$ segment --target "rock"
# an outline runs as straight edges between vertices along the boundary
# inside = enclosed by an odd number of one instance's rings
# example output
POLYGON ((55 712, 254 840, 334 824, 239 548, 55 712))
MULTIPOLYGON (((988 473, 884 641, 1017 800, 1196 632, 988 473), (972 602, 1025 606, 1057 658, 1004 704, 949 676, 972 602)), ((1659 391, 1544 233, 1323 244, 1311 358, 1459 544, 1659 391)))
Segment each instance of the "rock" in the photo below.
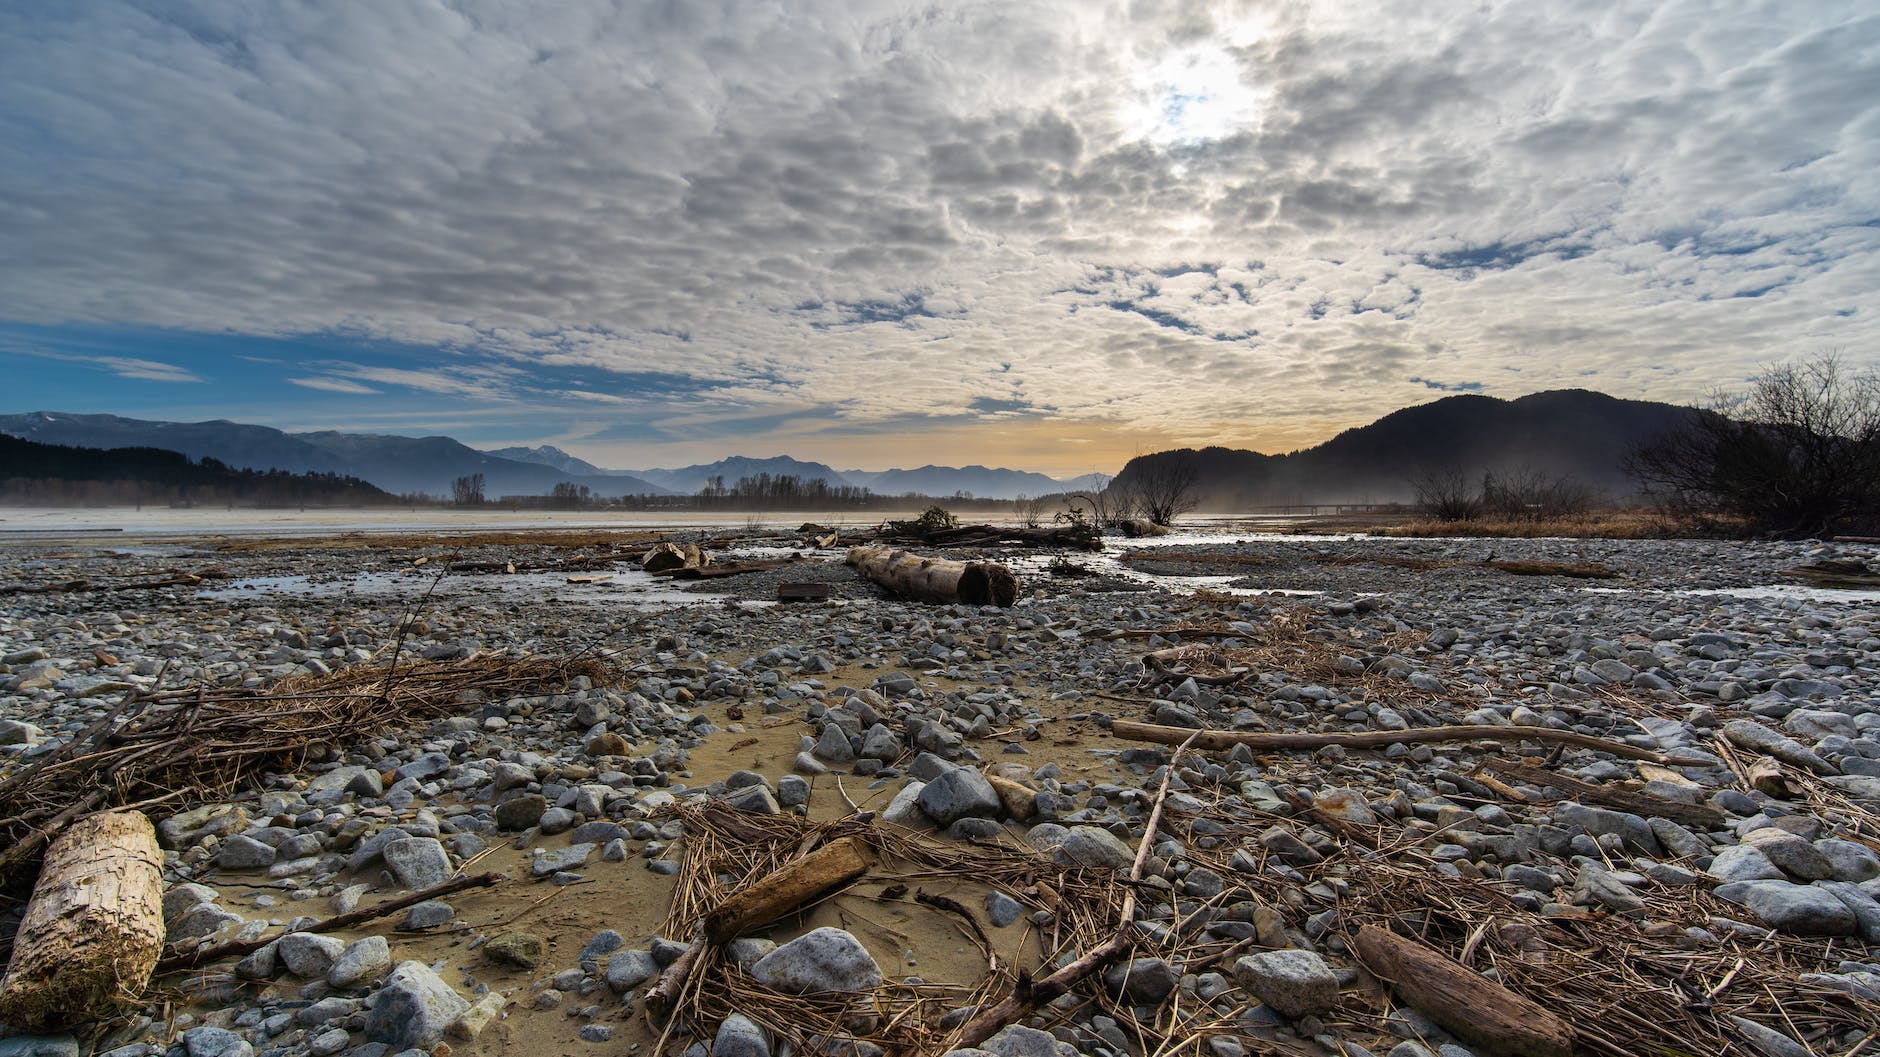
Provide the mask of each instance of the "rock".
POLYGON ((777 782, 776 793, 777 802, 783 807, 793 807, 807 803, 811 793, 811 788, 807 780, 797 775, 792 774, 781 777, 777 782))
POLYGON ((1858 882, 1880 877, 1880 857, 1871 849, 1864 845, 1839 839, 1827 838, 1815 842, 1814 846, 1830 862, 1832 878, 1839 881, 1858 882))
POLYGON ((531 875, 538 878, 582 867, 598 847, 593 843, 575 843, 560 849, 545 852, 535 857, 530 866, 531 875))
POLYGON ((1824 776, 1840 775, 1840 771, 1812 751, 1795 741, 1752 720, 1740 719, 1725 724, 1722 732, 1725 738, 1738 747, 1775 758, 1791 765, 1805 768, 1824 776))
POLYGON ((935 824, 945 827, 965 817, 996 818, 1001 811, 1002 802, 993 786, 979 771, 968 768, 959 768, 942 774, 925 783, 918 794, 917 805, 935 824))
POLYGON ((1010 1025, 986 1040, 981 1047, 981 1052, 991 1054, 995 1057, 1077 1057, 1077 1050, 1044 1031, 1021 1025, 1010 1025))
POLYGON ((254 1052, 253 1046, 239 1035, 223 1028, 211 1026, 201 1026, 185 1031, 182 1036, 184 1048, 189 1057, 253 1057, 254 1052))
POLYGON ((498 803, 492 813, 498 828, 505 831, 521 831, 538 824, 548 807, 546 799, 539 794, 526 794, 498 803))
POLYGON ((722 1021, 712 1043, 711 1057, 771 1057, 771 1051, 765 1033, 761 1027, 741 1014, 732 1013, 722 1021))
POLYGON ((365 1024, 366 1035, 372 1040, 385 1043, 396 1049, 429 1048, 441 1041, 447 1029, 470 1009, 470 1004, 422 962, 406 961, 396 967, 375 997, 365 1024))
POLYGON ((1137 958, 1122 964, 1112 966, 1104 972, 1104 983, 1111 993, 1124 995, 1134 1004, 1158 1004, 1171 993, 1179 982, 1181 973, 1162 958, 1137 958))
POLYGON ((1799 885, 1780 880, 1754 880, 1723 885, 1716 889, 1716 896, 1745 906, 1767 925, 1779 931, 1795 935, 1851 935, 1856 931, 1857 921, 1853 911, 1831 893, 1815 886, 1799 885))
POLYGON ((357 796, 377 798, 382 796, 384 791, 382 775, 376 768, 358 765, 345 765, 318 776, 309 783, 307 790, 308 794, 327 793, 350 793, 357 796))
POLYGON ((1135 853, 1128 845, 1107 830, 1093 826, 1076 826, 1070 828, 1063 841, 1053 852, 1053 859, 1060 865, 1069 867, 1088 866, 1126 870, 1133 865, 1135 853))
POLYGON ((275 943, 277 959, 288 972, 303 979, 324 978, 347 947, 346 943, 338 938, 314 933, 298 932, 282 936, 275 943))
POLYGON ((455 918, 457 911, 449 904, 439 900, 428 900, 410 907, 401 923, 401 928, 408 930, 419 930, 431 928, 447 923, 455 918))
POLYGON ((578 817, 572 810, 558 807, 551 807, 542 813, 537 825, 543 835, 552 835, 564 832, 571 828, 578 817))
POLYGON ((1787 875, 1804 880, 1817 880, 1834 876, 1833 863, 1808 840, 1786 830, 1773 827, 1764 827, 1745 834, 1742 839, 1743 844, 1757 849, 1774 865, 1787 875))
POLYGON ((993 891, 986 896, 986 909, 988 920, 994 927, 1003 928, 1016 922, 1022 915, 1024 911, 1023 905, 1003 892, 993 891))
POLYGON ((1784 880, 1782 871, 1773 864, 1761 850, 1752 845, 1742 844, 1725 848, 1715 856, 1707 872, 1725 883, 1767 879, 1784 880))
POLYGON ((754 964, 751 969, 752 976, 765 986, 798 994, 828 991, 854 992, 871 990, 882 982, 881 971, 867 951, 853 935, 841 929, 823 927, 781 945, 754 964))
POLYGON ((1338 1000, 1338 982, 1336 976, 1320 955, 1305 950, 1275 950, 1241 957, 1234 965, 1234 977, 1241 987, 1255 995, 1265 1004, 1282 1015, 1294 1018, 1324 1013, 1336 1007, 1338 1000))
POLYGON ((1340 787, 1322 790, 1314 798, 1314 807, 1333 817, 1349 823, 1360 825, 1374 825, 1377 820, 1375 813, 1371 810, 1362 791, 1357 789, 1340 787))
POLYGON ((496 965, 527 970, 539 967, 546 950, 545 941, 538 935, 530 933, 510 933, 492 939, 482 947, 483 958, 496 965))
POLYGON ((1847 881, 1826 880, 1817 882, 1814 886, 1834 896, 1855 916, 1857 932, 1868 942, 1880 942, 1880 902, 1862 886, 1847 881))
POLYGON ((351 988, 375 979, 390 966, 390 951, 388 942, 383 936, 367 936, 347 945, 334 961, 326 976, 328 985, 338 989, 351 988))
POLYGON ((492 992, 484 995, 452 1023, 448 1027, 447 1031, 450 1036, 464 1041, 475 1042, 487 1027, 501 1015, 508 1001, 499 993, 492 992))
POLYGON ((591 756, 624 756, 630 753, 630 747, 624 738, 612 732, 601 732, 588 739, 584 746, 584 754, 591 756))
POLYGON ((928 818, 919 808, 918 798, 926 783, 918 781, 911 781, 895 794, 888 805, 882 812, 882 821, 910 828, 922 828, 930 825, 928 818))
POLYGON ((608 960, 604 975, 606 983, 617 993, 625 993, 656 977, 661 968, 649 950, 627 949, 614 953, 608 960))
POLYGON ((770 789, 763 785, 751 785, 728 792, 722 797, 723 801, 733 807, 743 811, 756 814, 775 815, 781 813, 781 808, 770 789))
POLYGON ((383 846, 381 854, 403 887, 416 891, 442 884, 450 879, 455 871, 447 853, 439 841, 432 837, 408 837, 390 841, 383 846))
POLYGON ((224 839, 217 849, 217 863, 221 868, 238 871, 256 869, 272 865, 277 857, 276 849, 244 834, 237 834, 224 839))

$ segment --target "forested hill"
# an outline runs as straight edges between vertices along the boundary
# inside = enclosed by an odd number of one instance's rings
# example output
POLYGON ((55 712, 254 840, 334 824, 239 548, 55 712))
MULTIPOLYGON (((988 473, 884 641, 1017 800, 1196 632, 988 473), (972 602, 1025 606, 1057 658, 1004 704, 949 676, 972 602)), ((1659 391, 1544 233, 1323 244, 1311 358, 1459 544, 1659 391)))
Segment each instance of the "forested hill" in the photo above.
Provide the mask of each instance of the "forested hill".
POLYGON ((323 505, 348 506, 393 502, 397 498, 358 478, 326 473, 296 473, 234 469, 209 457, 196 462, 175 451, 145 447, 103 449, 49 445, 0 434, 0 503, 17 506, 112 505, 135 503, 233 504, 255 506, 323 505))

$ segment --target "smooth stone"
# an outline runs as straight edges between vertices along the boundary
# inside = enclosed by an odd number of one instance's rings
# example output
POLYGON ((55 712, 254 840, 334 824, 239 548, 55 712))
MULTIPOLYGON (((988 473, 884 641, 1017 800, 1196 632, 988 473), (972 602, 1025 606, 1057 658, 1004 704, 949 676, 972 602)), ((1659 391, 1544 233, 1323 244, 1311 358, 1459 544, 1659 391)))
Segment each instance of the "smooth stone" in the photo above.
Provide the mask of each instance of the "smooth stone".
POLYGON ((779 946, 754 964, 751 969, 752 976, 765 986, 798 994, 830 991, 853 992, 872 990, 882 982, 881 971, 863 945, 849 932, 832 927, 822 927, 779 946))
POLYGON ((470 1008, 470 1004, 423 962, 405 961, 395 968, 375 997, 364 1028, 370 1040, 386 1043, 399 1049, 432 1047, 441 1041, 447 1029, 470 1008))
POLYGON ((340 989, 351 988, 375 978, 390 967, 391 958, 388 941, 382 936, 367 936, 348 945, 334 961, 326 976, 328 985, 340 989))

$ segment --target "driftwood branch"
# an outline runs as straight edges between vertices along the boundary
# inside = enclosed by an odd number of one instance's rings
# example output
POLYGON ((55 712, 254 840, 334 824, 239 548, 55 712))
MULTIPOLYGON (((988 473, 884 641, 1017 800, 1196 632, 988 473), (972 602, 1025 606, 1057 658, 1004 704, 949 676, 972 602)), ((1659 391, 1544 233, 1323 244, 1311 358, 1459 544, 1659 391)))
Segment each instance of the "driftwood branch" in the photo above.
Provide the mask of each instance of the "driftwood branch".
POLYGON ((1385 748, 1392 744, 1476 741, 1536 741, 1571 745, 1608 752, 1617 756, 1669 766, 1709 766, 1715 763, 1712 759, 1672 756, 1608 739, 1545 727, 1481 725, 1461 725, 1418 728, 1396 731, 1372 731, 1341 733, 1280 733, 1190 729, 1119 720, 1111 725, 1114 736, 1126 740, 1175 745, 1192 736, 1197 749, 1226 749, 1243 744, 1255 750, 1312 750, 1334 746, 1350 748, 1385 748))
MULTIPOLYGON (((330 917, 297 931, 320 933, 347 928, 383 917, 423 902, 444 897, 467 889, 494 886, 506 878, 496 871, 477 875, 461 877, 369 907, 330 917)), ((275 935, 249 940, 233 941, 193 951, 172 951, 156 965, 159 973, 191 969, 222 958, 245 956, 280 938, 275 935)))
POLYGON ((1577 799, 1647 817, 1661 817, 1684 824, 1712 829, 1723 825, 1728 817, 1721 810, 1705 805, 1679 802, 1628 789, 1591 783, 1539 767, 1510 762, 1495 762, 1489 767, 1497 774, 1543 786, 1551 786, 1577 799))

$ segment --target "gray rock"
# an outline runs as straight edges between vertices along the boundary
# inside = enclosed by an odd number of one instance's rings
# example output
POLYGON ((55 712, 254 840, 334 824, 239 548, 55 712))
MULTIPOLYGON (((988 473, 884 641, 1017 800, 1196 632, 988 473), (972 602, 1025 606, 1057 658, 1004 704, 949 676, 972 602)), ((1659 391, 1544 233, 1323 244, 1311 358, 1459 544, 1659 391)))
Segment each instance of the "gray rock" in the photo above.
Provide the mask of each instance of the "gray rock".
POLYGON ((1799 743, 1752 720, 1741 719, 1726 723, 1722 732, 1725 738, 1738 747, 1769 756, 1798 767, 1802 767, 1821 775, 1832 776, 1840 774, 1838 769, 1799 743))
POLYGON ((1776 880, 1753 880, 1723 885, 1715 890, 1718 897, 1745 906, 1768 926, 1782 932, 1797 935, 1851 935, 1857 930, 1856 916, 1841 900, 1822 888, 1776 880))
POLYGON ((761 1027, 741 1014, 732 1013, 723 1020, 712 1042, 711 1057, 770 1057, 771 1051, 765 1033, 761 1027))
POLYGON ((807 803, 811 793, 811 788, 807 780, 797 775, 784 775, 778 780, 776 790, 776 800, 782 807, 793 807, 807 803))
POLYGON ((1282 1015, 1294 1018, 1326 1012, 1336 1007, 1338 1000, 1338 982, 1336 976, 1320 955, 1305 950, 1275 950, 1244 956, 1234 964, 1234 977, 1241 987, 1255 995, 1265 1004, 1282 1015))
POLYGON ((402 929, 417 930, 435 927, 453 920, 456 915, 455 909, 448 903, 438 900, 427 900, 409 908, 401 924, 402 929))
POLYGON ((1880 942, 1880 903, 1862 886, 1850 882, 1831 880, 1817 881, 1814 886, 1834 896, 1855 916, 1857 930, 1864 940, 1871 942, 1880 942))
POLYGON ((0 1057, 79 1057, 81 1048, 76 1037, 68 1034, 53 1035, 21 1035, 0 1039, 0 1057))
POLYGON ((1171 993, 1179 982, 1181 973, 1165 960, 1158 958, 1138 958, 1119 965, 1111 966, 1104 974, 1105 987, 1113 994, 1122 994, 1135 1004, 1158 1004, 1171 993))
POLYGON ((169 942, 202 938, 216 933, 227 927, 240 924, 245 920, 241 915, 211 903, 203 903, 192 906, 168 926, 167 937, 169 942))
POLYGON ((1090 866, 1114 869, 1127 869, 1133 864, 1135 853, 1128 845, 1107 830, 1093 826, 1077 826, 1070 828, 1062 843, 1053 851, 1053 858, 1060 865, 1071 867, 1090 866))
POLYGON ((881 971, 867 951, 853 935, 841 929, 823 927, 781 945, 754 964, 751 969, 752 976, 766 986, 795 993, 834 991, 854 992, 871 990, 882 982, 881 971))
POLYGON ((581 867, 596 850, 597 845, 590 843, 575 843, 560 849, 552 850, 535 857, 530 866, 531 875, 538 878, 581 867))
POLYGON ((1768 879, 1784 880, 1783 872, 1771 862, 1759 848, 1747 843, 1726 848, 1716 854, 1708 871, 1711 875, 1726 883, 1768 879))
POLYGON ((235 870, 248 870, 262 868, 273 864, 278 856, 275 848, 243 834, 237 834, 224 839, 217 849, 217 865, 224 869, 235 870))
POLYGON ((551 835, 565 832, 573 826, 578 817, 572 810, 559 807, 551 807, 543 812, 537 824, 542 834, 551 835))
POLYGON ((415 891, 435 886, 449 880, 455 871, 447 853, 439 841, 432 837, 406 837, 386 843, 381 852, 387 864, 404 887, 415 891))
POLYGON ((625 949, 614 953, 608 960, 604 975, 605 982, 617 993, 626 993, 658 975, 660 968, 656 960, 649 951, 640 949, 625 949))
POLYGON ((394 775, 396 780, 414 779, 420 781, 434 777, 450 769, 450 758, 441 752, 434 752, 421 755, 411 762, 396 769, 394 775))
POLYGON ((959 768, 940 775, 924 784, 918 795, 917 803, 921 810, 940 827, 949 826, 959 819, 969 817, 996 818, 1002 810, 1002 802, 990 782, 979 771, 968 768, 959 768))
POLYGON ((278 961, 290 974, 305 979, 325 978, 347 946, 345 941, 335 937, 312 933, 300 932, 283 935, 275 943, 278 961))
POLYGON ((1003 928, 1015 923, 1022 915, 1024 910, 1023 905, 1003 892, 993 891, 986 896, 986 909, 989 922, 995 927, 1003 928))
POLYGON ((755 963, 775 949, 777 944, 771 940, 755 937, 743 937, 730 941, 725 948, 727 956, 740 967, 748 971, 755 963))
POLYGON ((309 783, 307 793, 312 794, 327 792, 342 792, 365 797, 381 797, 384 791, 382 775, 376 768, 358 765, 344 765, 322 774, 309 783))
POLYGON ((492 814, 499 829, 507 831, 521 831, 538 824, 548 808, 546 798, 536 794, 524 794, 504 801, 496 805, 492 814))
POLYGON ((334 961, 326 976, 328 985, 340 989, 351 988, 375 979, 390 966, 390 951, 388 942, 383 936, 367 936, 347 945, 334 961))
POLYGON ((1076 1049, 1041 1030, 1020 1025, 1010 1025, 986 1040, 982 1045, 982 1051, 1000 1057, 1077 1057, 1076 1049))
POLYGON ((398 1049, 431 1047, 441 1041, 446 1030, 471 1006, 423 962, 405 961, 395 968, 375 997, 364 1027, 370 1040, 385 1043, 398 1049))
POLYGON ((856 758, 848 736, 839 726, 832 722, 824 724, 819 738, 813 751, 815 756, 833 763, 850 763, 856 758))
POLYGON ((881 818, 885 822, 910 828, 923 828, 931 824, 919 807, 918 799, 926 783, 912 780, 896 793, 882 813, 881 818))
POLYGON ((189 1057, 252 1057, 254 1050, 251 1044, 235 1033, 219 1027, 203 1026, 191 1029, 183 1033, 183 1045, 189 1057))
POLYGON ((1880 857, 1871 849, 1864 845, 1838 839, 1828 838, 1814 842, 1815 848, 1823 854, 1830 864, 1833 879, 1841 881, 1858 882, 1880 877, 1880 857))
POLYGON ((781 813, 781 807, 769 788, 763 785, 752 785, 730 791, 723 796, 724 802, 740 810, 757 814, 773 815, 781 813))
POLYGON ((1834 873, 1833 863, 1807 840, 1786 830, 1773 827, 1764 827, 1745 834, 1741 843, 1757 848, 1772 863, 1790 877, 1808 881, 1832 877, 1834 873))

